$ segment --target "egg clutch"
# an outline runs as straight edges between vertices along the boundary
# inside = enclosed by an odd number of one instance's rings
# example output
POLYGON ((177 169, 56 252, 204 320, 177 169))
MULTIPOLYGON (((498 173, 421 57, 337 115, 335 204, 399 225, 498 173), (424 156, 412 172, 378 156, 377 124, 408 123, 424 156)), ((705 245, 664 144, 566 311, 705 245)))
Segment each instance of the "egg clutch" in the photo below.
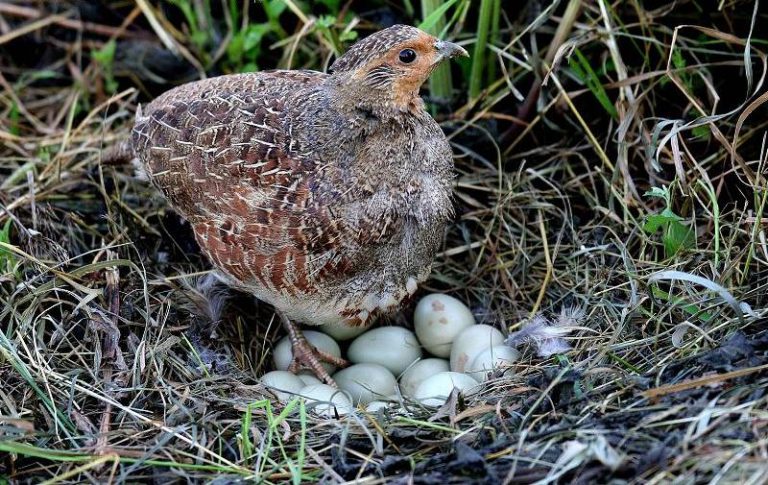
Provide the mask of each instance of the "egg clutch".
POLYGON ((338 385, 339 390, 322 383, 308 371, 301 371, 297 375, 287 371, 292 358, 290 341, 286 338, 278 342, 273 351, 275 370, 264 375, 260 381, 279 401, 286 401, 300 395, 311 403, 313 412, 327 416, 347 414, 360 405, 371 412, 400 403, 405 398, 433 407, 442 406, 455 388, 467 395, 477 392, 481 383, 500 372, 509 372, 511 364, 519 358, 519 352, 504 344, 504 337, 499 330, 489 325, 477 324, 469 308, 456 298, 442 294, 429 294, 419 301, 414 314, 414 332, 402 327, 380 327, 372 329, 329 326, 320 327, 324 332, 305 330, 304 334, 308 341, 317 348, 338 357, 343 357, 338 341, 351 340, 345 356, 353 365, 337 371, 332 364, 323 364, 338 385))

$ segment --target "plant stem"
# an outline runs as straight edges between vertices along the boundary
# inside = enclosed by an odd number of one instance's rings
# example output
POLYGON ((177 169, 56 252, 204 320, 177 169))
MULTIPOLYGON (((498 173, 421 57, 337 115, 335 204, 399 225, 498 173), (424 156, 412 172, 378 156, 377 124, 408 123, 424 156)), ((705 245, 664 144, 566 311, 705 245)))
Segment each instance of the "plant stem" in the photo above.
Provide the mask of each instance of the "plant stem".
MULTIPOLYGON (((501 0, 492 0, 493 6, 490 22, 491 22, 490 30, 489 45, 497 45, 500 37, 501 0)), ((489 56, 489 60, 487 68, 487 78, 488 82, 492 82, 496 77, 497 63, 496 55, 491 51, 489 56)))
MULTIPOLYGON (((446 101, 450 100, 452 94, 453 88, 450 66, 448 63, 444 63, 432 73, 429 82, 430 94, 433 99, 441 101, 446 101)), ((422 18, 425 19, 444 2, 438 0, 422 0, 421 4, 422 10, 422 18)), ((444 28, 446 24, 444 15, 442 16, 426 31, 433 35, 438 36, 444 28)))
POLYGON ((476 38, 476 43, 473 51, 472 60, 471 73, 469 83, 469 94, 470 100, 478 97, 483 88, 483 74, 485 63, 485 58, 493 8, 494 0, 480 0, 480 8, 476 38))

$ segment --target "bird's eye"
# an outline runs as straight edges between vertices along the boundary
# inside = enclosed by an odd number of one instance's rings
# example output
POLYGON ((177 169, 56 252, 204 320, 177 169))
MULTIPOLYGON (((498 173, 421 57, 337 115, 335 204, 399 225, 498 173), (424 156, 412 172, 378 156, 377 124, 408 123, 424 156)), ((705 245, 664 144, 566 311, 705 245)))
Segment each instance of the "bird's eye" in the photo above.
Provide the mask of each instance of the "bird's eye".
POLYGON ((412 49, 403 49, 399 54, 399 60, 404 63, 409 63, 413 62, 416 58, 417 57, 416 52, 412 49))

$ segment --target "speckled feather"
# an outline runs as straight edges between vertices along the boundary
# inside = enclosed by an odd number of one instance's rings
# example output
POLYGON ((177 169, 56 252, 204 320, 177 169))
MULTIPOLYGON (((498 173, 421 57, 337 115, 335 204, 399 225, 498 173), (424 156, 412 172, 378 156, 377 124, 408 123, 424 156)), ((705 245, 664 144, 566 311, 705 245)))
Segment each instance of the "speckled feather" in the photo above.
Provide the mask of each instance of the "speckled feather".
POLYGON ((369 36, 361 40, 354 45, 341 57, 336 60, 330 67, 330 71, 336 73, 344 71, 351 71, 367 65, 373 61, 380 58, 393 46, 398 45, 402 45, 413 39, 417 39, 424 33, 415 27, 404 25, 395 25, 374 35, 369 36))
POLYGON ((400 44, 432 38, 412 27, 398 26, 363 39, 335 63, 333 75, 309 71, 275 71, 224 76, 183 85, 160 96, 138 113, 132 136, 133 148, 152 182, 162 191, 172 207, 190 222, 202 250, 227 280, 275 306, 292 320, 315 325, 330 323, 369 324, 376 315, 391 311, 427 277, 451 212, 452 158, 450 148, 440 128, 416 99, 403 103, 391 93, 397 80, 383 84, 362 72, 400 44))

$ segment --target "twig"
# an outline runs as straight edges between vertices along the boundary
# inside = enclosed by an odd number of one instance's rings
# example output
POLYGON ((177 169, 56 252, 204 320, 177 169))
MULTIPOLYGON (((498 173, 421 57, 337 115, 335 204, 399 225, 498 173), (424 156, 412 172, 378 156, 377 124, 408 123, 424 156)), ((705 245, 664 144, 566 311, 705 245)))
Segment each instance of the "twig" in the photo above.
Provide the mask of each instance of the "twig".
POLYGON ((643 392, 642 395, 649 399, 655 399, 662 396, 709 385, 729 380, 748 375, 768 369, 768 364, 760 366, 742 369, 722 374, 707 376, 678 383, 654 388, 643 392))
MULTIPOLYGON (((86 31, 110 37, 118 37, 140 39, 150 39, 152 37, 143 32, 126 31, 124 27, 115 27, 72 19, 59 15, 44 17, 45 13, 33 8, 4 3, 0 3, 0 14, 4 14, 17 17, 36 19, 40 18, 46 22, 45 25, 54 24, 69 29, 81 31, 86 31)), ((0 44, 11 39, 2 39, 6 36, 0 36, 0 44)), ((18 29, 5 35, 15 34, 22 29, 18 29)), ((38 25, 36 29, 32 29, 32 31, 43 26, 38 25)))

